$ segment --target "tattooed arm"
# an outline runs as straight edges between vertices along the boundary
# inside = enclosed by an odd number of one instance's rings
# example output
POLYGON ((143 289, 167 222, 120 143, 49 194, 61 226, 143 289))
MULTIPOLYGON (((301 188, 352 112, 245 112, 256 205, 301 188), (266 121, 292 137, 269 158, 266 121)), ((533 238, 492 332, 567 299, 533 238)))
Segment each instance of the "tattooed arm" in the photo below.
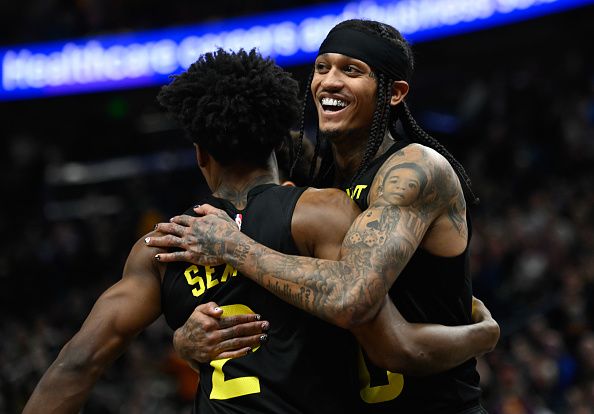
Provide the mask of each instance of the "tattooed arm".
MULTIPOLYGON (((382 306, 375 318, 351 330, 374 364, 385 369, 410 375, 429 375, 455 367, 471 358, 481 355, 493 349, 499 337, 499 327, 488 310, 480 300, 473 298, 473 325, 447 326, 436 324, 410 323, 402 316, 390 298, 386 296, 382 306)), ((294 211, 292 223, 292 234, 301 254, 322 259, 336 259, 340 257, 341 244, 352 222, 359 214, 358 207, 340 190, 315 190, 309 189, 300 199, 294 211)))
POLYGON ((158 225, 160 230, 170 234, 157 240, 151 240, 148 244, 170 247, 180 247, 183 251, 158 256, 163 261, 183 260, 203 264, 230 263, 245 275, 291 304, 341 327, 352 328, 373 318, 377 313, 389 289, 420 244, 429 250, 444 255, 459 253, 466 247, 465 221, 463 228, 457 228, 452 224, 465 212, 459 209, 452 218, 448 212, 463 199, 460 184, 452 168, 444 158, 429 148, 413 144, 386 161, 375 178, 370 197, 370 208, 357 217, 346 236, 341 249, 341 259, 337 261, 285 255, 264 247, 238 231, 234 222, 222 211, 203 206, 195 211, 206 216, 193 220, 187 216, 174 217, 171 223, 158 225), (403 190, 398 184, 399 179, 408 186, 403 190), (446 249, 458 249, 453 252, 446 249))
MULTIPOLYGON (((479 307, 473 325, 449 327, 443 325, 408 323, 398 311, 388 297, 377 316, 369 322, 353 327, 352 331, 375 364, 387 369, 412 375, 423 375, 443 371, 490 350, 495 346, 499 335, 499 327, 485 307, 479 307)), ((333 260, 339 259, 342 242, 352 222, 360 214, 355 204, 342 191, 310 189, 303 194, 295 209, 292 220, 292 235, 302 255, 333 260)), ((310 290, 303 289, 289 297, 285 284, 267 280, 269 290, 282 298, 291 297, 299 304, 311 299, 310 290)), ((194 227, 201 219, 203 224, 218 220, 211 216, 204 219, 186 217, 175 220, 194 227)), ((339 307, 332 307, 331 299, 324 309, 330 309, 328 320, 333 323, 340 320, 339 307)), ((189 351, 195 352, 196 342, 190 338, 189 331, 182 335, 189 351)), ((188 256, 186 251, 185 260, 204 263, 206 256, 188 256)), ((228 216, 220 210, 203 207, 199 211, 210 211, 224 219, 228 216)), ((179 224, 159 224, 160 229, 182 230, 179 224)), ((231 224, 222 232, 231 237, 237 233, 235 225, 231 224)), ((215 250, 209 251, 217 261, 215 250)), ((294 259, 290 256, 281 256, 287 260, 294 259)), ((171 260, 170 256, 164 255, 164 260, 171 260)), ((286 271, 290 272, 290 265, 286 265, 286 271)), ((179 241, 174 237, 165 240, 179 241)), ((221 231, 216 226, 212 231, 221 231)), ((183 231, 191 231, 189 226, 183 231)), ((325 288, 321 283, 319 289, 325 288)))

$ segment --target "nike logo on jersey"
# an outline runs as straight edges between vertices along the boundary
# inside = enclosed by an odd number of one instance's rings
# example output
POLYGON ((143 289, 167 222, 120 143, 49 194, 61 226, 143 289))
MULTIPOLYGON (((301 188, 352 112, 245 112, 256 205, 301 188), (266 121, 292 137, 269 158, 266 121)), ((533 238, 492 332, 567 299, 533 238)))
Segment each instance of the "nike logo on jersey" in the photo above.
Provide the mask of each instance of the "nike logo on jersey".
POLYGON ((235 221, 238 226, 239 230, 241 230, 242 222, 242 214, 239 213, 235 215, 235 221))

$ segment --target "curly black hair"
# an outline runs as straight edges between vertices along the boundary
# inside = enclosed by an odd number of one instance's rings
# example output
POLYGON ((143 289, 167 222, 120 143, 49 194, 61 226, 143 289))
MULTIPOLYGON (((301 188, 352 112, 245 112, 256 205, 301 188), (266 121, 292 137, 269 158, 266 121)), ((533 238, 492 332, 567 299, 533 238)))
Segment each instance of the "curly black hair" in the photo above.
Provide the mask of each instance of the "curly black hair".
POLYGON ((183 73, 175 76, 172 82, 161 89, 157 97, 158 102, 176 118, 193 141, 206 149, 220 164, 227 165, 238 161, 260 166, 265 166, 272 151, 284 142, 291 143, 290 129, 298 119, 300 107, 298 82, 269 58, 264 58, 254 49, 248 52, 242 49, 237 52, 228 52, 219 48, 216 52, 204 54, 183 73))

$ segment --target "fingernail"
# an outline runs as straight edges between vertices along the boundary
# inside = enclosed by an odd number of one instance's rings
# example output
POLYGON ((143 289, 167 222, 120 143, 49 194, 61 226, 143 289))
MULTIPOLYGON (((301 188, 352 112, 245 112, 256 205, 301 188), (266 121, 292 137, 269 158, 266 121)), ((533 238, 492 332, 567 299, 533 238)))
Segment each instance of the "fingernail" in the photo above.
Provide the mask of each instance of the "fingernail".
POLYGON ((261 320, 261 315, 257 314, 256 313, 255 318, 257 321, 261 320))
POLYGON ((218 312, 220 309, 220 307, 215 307, 214 310, 218 312))
POLYGON ((259 339, 260 339, 260 343, 264 343, 267 342, 268 338, 269 337, 265 334, 263 335, 261 335, 259 339))
POLYGON ((145 244, 148 244, 150 240, 150 237, 146 237, 144 240, 145 244))
POLYGON ((158 222, 156 225, 155 223, 154 230, 157 230, 158 226, 158 222))
POLYGON ((252 352, 252 348, 251 347, 247 349, 246 354, 247 355, 248 355, 252 352))
POLYGON ((264 331, 268 330, 270 326, 269 324, 270 323, 266 321, 264 322, 263 322, 261 326, 264 331))
POLYGON ((199 208, 200 206, 200 204, 196 204, 193 208, 199 208))
POLYGON ((155 254, 155 259, 158 261, 160 261, 160 256, 158 253, 156 256, 155 254))

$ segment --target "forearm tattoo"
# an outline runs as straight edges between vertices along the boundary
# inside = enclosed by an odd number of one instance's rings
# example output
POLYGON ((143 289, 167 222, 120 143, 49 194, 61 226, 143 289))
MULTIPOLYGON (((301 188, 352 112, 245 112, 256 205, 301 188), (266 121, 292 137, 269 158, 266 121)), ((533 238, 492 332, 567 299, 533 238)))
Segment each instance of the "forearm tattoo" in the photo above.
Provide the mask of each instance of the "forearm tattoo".
POLYGON ((349 325, 368 317, 378 309, 390 287, 414 253, 438 213, 447 211, 448 216, 459 232, 465 231, 466 226, 462 212, 464 208, 463 199, 459 199, 460 187, 451 167, 432 153, 417 148, 409 154, 398 154, 387 161, 378 173, 372 187, 370 207, 354 221, 343 242, 340 262, 285 255, 259 245, 243 235, 238 235, 233 242, 229 262, 244 274, 284 300, 310 313, 334 323, 349 325))

